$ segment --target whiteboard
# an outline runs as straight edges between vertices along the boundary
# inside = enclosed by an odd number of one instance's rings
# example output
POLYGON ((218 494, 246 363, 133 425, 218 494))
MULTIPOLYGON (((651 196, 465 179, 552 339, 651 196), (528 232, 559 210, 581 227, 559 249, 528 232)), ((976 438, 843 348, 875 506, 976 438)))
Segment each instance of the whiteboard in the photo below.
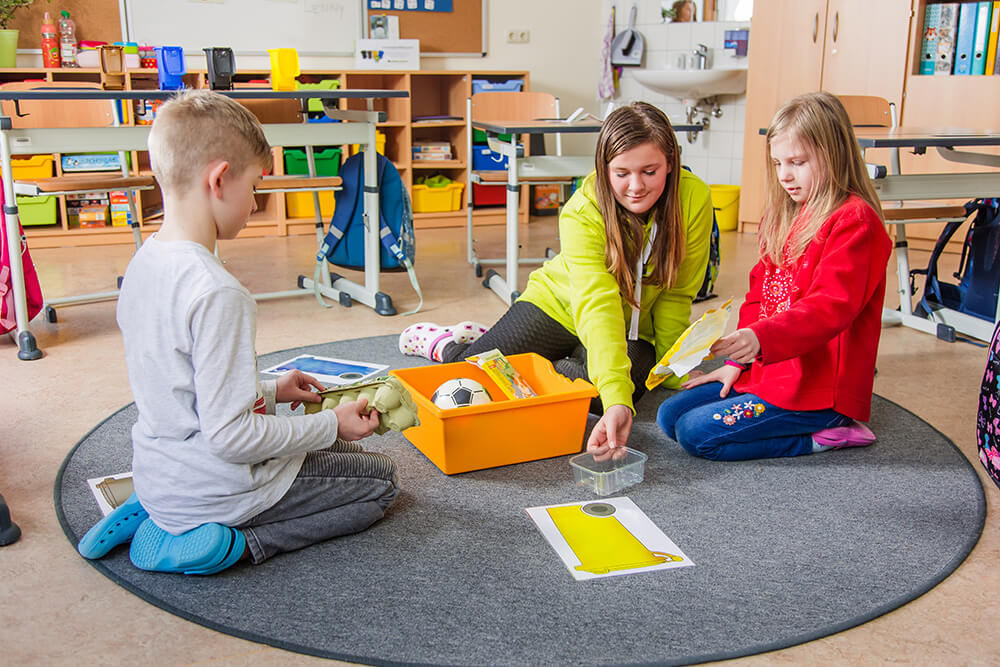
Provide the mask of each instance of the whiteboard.
POLYGON ((231 47, 236 54, 259 55, 271 48, 295 48, 300 55, 353 55, 355 40, 362 35, 362 19, 361 0, 121 0, 123 22, 128 41, 151 45, 181 46, 186 53, 202 55, 204 47, 231 47))

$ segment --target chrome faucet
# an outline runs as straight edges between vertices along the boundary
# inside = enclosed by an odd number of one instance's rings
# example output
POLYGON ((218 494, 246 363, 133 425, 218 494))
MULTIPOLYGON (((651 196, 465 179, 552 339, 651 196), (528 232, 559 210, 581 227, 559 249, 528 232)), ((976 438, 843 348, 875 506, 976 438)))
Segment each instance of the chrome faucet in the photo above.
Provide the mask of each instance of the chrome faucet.
POLYGON ((695 69, 704 70, 708 68, 709 48, 707 45, 699 43, 697 47, 693 52, 695 69))

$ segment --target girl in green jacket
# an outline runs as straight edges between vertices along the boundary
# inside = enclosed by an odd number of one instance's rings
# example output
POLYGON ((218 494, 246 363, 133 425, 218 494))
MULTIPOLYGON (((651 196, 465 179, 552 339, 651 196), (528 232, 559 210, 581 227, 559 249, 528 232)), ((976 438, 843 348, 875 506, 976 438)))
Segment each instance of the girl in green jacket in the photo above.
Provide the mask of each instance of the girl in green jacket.
POLYGON ((691 304, 703 281, 708 259, 713 216, 708 185, 680 166, 677 140, 665 113, 648 103, 639 102, 614 110, 605 121, 597 141, 595 168, 562 209, 559 221, 561 252, 530 274, 526 290, 490 330, 469 321, 449 328, 429 323, 413 324, 400 334, 399 347, 402 353, 450 363, 497 347, 505 355, 534 352, 552 361, 557 371, 569 377, 589 379, 600 392, 590 409, 601 416, 586 445, 597 458, 608 458, 614 449, 626 445, 631 428, 635 401, 645 392, 644 380, 653 366, 689 325, 691 304))

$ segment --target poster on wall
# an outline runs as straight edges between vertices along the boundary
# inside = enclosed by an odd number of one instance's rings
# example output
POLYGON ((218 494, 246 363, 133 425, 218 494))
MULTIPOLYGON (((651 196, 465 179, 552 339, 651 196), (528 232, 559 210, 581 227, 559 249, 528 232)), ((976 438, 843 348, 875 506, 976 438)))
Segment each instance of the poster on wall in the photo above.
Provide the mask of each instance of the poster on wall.
POLYGON ((419 70, 420 51, 418 39, 361 39, 357 41, 355 64, 355 69, 419 70))
POLYGON ((368 9, 374 10, 417 11, 442 12, 452 12, 452 0, 368 0, 368 9))

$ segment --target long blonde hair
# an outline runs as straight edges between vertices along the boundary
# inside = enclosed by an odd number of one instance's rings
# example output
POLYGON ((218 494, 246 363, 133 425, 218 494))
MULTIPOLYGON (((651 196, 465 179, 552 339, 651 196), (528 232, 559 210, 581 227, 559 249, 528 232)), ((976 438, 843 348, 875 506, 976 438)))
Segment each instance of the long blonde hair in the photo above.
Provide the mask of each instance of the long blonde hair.
POLYGON ((607 239, 606 264, 614 277, 624 298, 635 307, 635 268, 640 254, 645 223, 650 213, 659 228, 652 247, 653 273, 646 282, 662 285, 672 285, 684 255, 684 237, 679 195, 680 168, 678 144, 669 120, 661 110, 645 102, 636 102, 614 110, 605 120, 598 138, 595 156, 595 187, 597 203, 604 221, 607 239), (640 215, 627 210, 617 202, 610 184, 609 162, 619 154, 649 142, 663 152, 670 170, 663 192, 648 213, 640 215))
POLYGON ((863 198, 881 218, 882 212, 878 198, 869 178, 849 117, 843 105, 836 96, 823 92, 800 95, 788 101, 777 111, 766 133, 766 154, 767 162, 766 197, 759 238, 761 256, 776 266, 797 260, 829 216, 853 194, 863 198), (805 202, 799 204, 793 201, 780 183, 771 156, 771 143, 777 134, 790 133, 805 145, 818 163, 818 179, 805 202))

